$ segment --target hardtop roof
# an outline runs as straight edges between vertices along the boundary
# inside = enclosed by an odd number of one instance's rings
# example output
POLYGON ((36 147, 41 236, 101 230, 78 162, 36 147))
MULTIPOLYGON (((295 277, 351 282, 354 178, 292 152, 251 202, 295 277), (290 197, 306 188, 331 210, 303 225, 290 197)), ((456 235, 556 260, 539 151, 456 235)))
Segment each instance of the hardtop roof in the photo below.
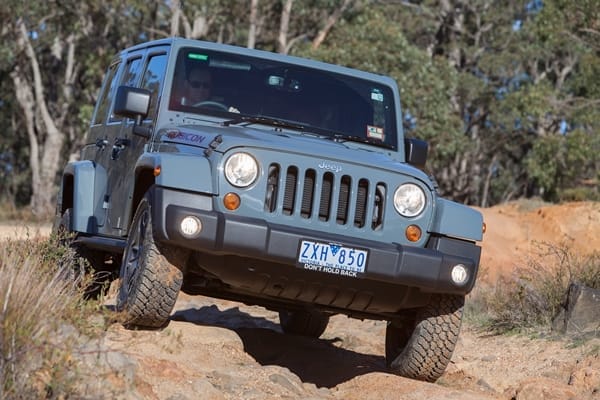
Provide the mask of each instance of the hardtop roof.
POLYGON ((356 69, 300 57, 255 49, 251 49, 239 46, 177 37, 159 39, 138 44, 123 50, 120 55, 135 51, 151 47, 170 45, 175 49, 183 47, 199 47, 209 50, 220 51, 228 53, 260 58, 303 66, 309 68, 314 68, 356 77, 362 79, 373 81, 397 88, 396 81, 389 76, 363 71, 356 69))

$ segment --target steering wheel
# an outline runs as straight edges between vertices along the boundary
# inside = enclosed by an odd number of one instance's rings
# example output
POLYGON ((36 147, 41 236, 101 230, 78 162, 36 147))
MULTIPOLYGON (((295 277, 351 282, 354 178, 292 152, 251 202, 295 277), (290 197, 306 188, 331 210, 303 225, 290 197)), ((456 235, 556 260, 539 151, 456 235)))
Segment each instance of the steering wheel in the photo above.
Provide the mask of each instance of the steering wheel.
POLYGON ((219 109, 224 111, 228 111, 228 107, 221 103, 214 101, 203 101, 193 104, 193 107, 206 107, 219 109))

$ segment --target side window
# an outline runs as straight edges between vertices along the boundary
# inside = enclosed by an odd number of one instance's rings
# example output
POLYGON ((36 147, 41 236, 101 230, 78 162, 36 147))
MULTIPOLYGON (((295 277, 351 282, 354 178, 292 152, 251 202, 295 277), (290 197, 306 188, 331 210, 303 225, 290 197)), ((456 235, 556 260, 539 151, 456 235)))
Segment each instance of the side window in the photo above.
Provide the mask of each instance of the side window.
POLYGON ((101 93, 98 99, 97 104, 96 110, 93 118, 92 125, 97 125, 103 123, 106 117, 108 109, 109 109, 116 85, 116 81, 115 76, 120 64, 118 62, 111 65, 108 70, 102 87, 101 93))
POLYGON ((141 71, 141 66, 142 58, 138 57, 127 61, 127 65, 126 66, 125 71, 121 80, 121 85, 128 86, 135 86, 138 77, 141 71))
MULTIPOLYGON (((120 82, 120 86, 135 86, 138 80, 138 78, 141 72, 142 60, 141 56, 137 56, 139 57, 128 60, 125 66, 125 69, 122 75, 120 82)), ((122 118, 111 113, 110 122, 120 121, 122 118)))
POLYGON ((156 114, 160 89, 162 85, 164 78, 167 62, 167 54, 159 54, 150 56, 140 87, 148 90, 152 93, 149 112, 147 119, 153 119, 156 114))

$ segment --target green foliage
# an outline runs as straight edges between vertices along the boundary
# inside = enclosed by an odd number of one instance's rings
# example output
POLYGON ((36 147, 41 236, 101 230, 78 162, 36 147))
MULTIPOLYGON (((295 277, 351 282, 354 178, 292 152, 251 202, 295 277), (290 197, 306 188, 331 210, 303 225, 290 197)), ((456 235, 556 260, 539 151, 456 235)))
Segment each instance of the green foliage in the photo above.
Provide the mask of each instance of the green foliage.
POLYGON ((398 83, 402 99, 402 107, 414 116, 417 122, 416 130, 406 134, 428 140, 433 154, 431 158, 433 165, 444 162, 455 154, 458 149, 468 145, 463 139, 460 120, 451 112, 451 96, 458 86, 458 77, 455 71, 440 59, 431 59, 425 52, 410 44, 405 37, 400 26, 379 10, 367 10, 348 21, 342 21, 330 35, 326 43, 315 50, 306 45, 295 50, 295 54, 363 70, 392 76, 398 83))
MULTIPOLYGON (((600 1, 547 0, 537 11, 518 1, 451 0, 444 2, 437 0, 394 2, 353 1, 329 32, 320 47, 312 50, 312 41, 344 0, 308 0, 293 2, 286 39, 291 53, 392 76, 399 84, 404 110, 410 113, 416 125, 405 133, 427 140, 431 146, 428 167, 438 180, 441 194, 466 203, 489 205, 518 197, 543 195, 545 199, 595 198, 599 166, 596 136, 600 130, 600 55, 599 37, 600 1), (568 135, 562 136, 564 124, 568 125, 568 135), (517 20, 521 22, 519 29, 513 29, 517 20)), ((61 163, 80 148, 103 75, 114 53, 134 43, 171 36, 171 2, 133 0, 129 2, 24 2, 7 0, 0 9, 3 28, 0 35, 0 131, 7 133, 0 137, 0 200, 19 208, 29 203, 31 198, 29 137, 22 110, 16 100, 12 76, 18 66, 29 83, 33 78, 27 54, 19 48, 17 21, 25 21, 42 71, 43 92, 51 115, 67 138, 61 163), (72 34, 75 46, 75 81, 64 86, 67 38, 72 34), (12 169, 5 168, 9 156, 12 169)), ((246 46, 249 26, 249 2, 192 0, 181 3, 184 17, 179 20, 179 35, 184 35, 195 26, 207 28, 197 32, 202 39, 246 46)), ((258 4, 257 48, 277 51, 283 1, 261 0, 258 4)), ((38 119, 34 131, 41 141, 44 136, 43 125, 38 119)))
POLYGON ((597 186, 600 163, 600 136, 576 130, 566 135, 561 136, 555 135, 541 138, 536 141, 525 163, 529 174, 541 188, 545 199, 553 201, 559 200, 559 193, 580 187, 578 198, 585 192, 582 187, 587 182, 592 187, 589 192, 589 196, 580 200, 594 199, 598 194, 597 186))

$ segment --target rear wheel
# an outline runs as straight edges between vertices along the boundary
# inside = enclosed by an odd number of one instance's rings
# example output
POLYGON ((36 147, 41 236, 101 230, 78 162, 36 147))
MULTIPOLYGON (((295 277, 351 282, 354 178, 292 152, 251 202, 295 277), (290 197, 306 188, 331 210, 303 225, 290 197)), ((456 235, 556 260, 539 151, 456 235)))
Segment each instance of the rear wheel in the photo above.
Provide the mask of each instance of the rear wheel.
POLYGON ((424 307, 408 318, 399 321, 389 322, 386 331, 386 361, 392 372, 405 377, 426 381, 433 382, 442 375, 450 361, 460 332, 464 302, 464 296, 444 295, 433 295, 428 305, 424 307))
POLYGON ((317 338, 321 336, 327 327, 329 320, 329 316, 321 312, 314 310, 296 310, 292 311, 284 310, 279 312, 280 325, 284 333, 317 338))
POLYGON ((62 272, 71 279, 85 285, 84 292, 84 296, 89 299, 98 297, 105 292, 111 282, 115 277, 115 268, 113 264, 108 263, 110 255, 102 251, 91 249, 77 242, 77 234, 72 231, 72 209, 70 208, 63 213, 59 222, 54 228, 54 234, 58 236, 59 243, 70 248, 71 251, 68 253, 63 265, 64 270, 62 272))
POLYGON ((183 279, 183 274, 172 262, 181 267, 185 263, 188 252, 184 250, 179 251, 166 246, 162 246, 155 242, 153 233, 151 196, 148 192, 139 204, 130 228, 120 272, 120 287, 117 299, 117 310, 125 313, 124 325, 129 328, 137 327, 154 328, 159 328, 165 325, 175 304, 183 279))

